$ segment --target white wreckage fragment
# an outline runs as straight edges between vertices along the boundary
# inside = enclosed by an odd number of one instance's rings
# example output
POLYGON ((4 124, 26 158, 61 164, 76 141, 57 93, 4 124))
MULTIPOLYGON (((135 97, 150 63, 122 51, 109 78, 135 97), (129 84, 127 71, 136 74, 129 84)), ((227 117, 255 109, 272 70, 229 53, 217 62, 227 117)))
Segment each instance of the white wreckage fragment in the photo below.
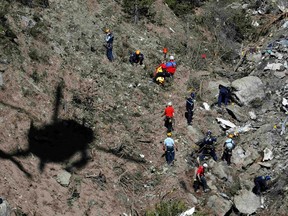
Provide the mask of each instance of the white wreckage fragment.
POLYGON ((203 102, 204 109, 206 110, 210 110, 210 106, 207 104, 209 103, 203 102))
POLYGON ((236 134, 243 133, 250 131, 252 129, 251 124, 246 124, 248 125, 242 126, 243 127, 238 126, 235 128, 230 128, 230 129, 226 131, 226 134, 232 133, 236 134))
POLYGON ((180 214, 180 216, 189 216, 193 215, 193 214, 195 211, 195 207, 192 208, 180 214))
POLYGON ((235 124, 227 120, 221 119, 223 118, 217 118, 215 119, 219 122, 217 123, 220 123, 221 127, 224 127, 222 128, 227 129, 227 127, 232 128, 238 127, 235 125, 235 124))
POLYGON ((272 160, 273 158, 273 153, 271 149, 270 151, 270 149, 266 147, 263 151, 264 154, 263 161, 272 160))
POLYGON ((268 63, 266 67, 264 68, 264 72, 266 70, 270 70, 277 71, 278 69, 278 71, 282 69, 283 67, 284 69, 284 65, 283 65, 280 63, 274 63, 270 64, 268 63))
POLYGON ((283 98, 282 101, 283 108, 287 113, 288 111, 288 100, 285 98, 283 98))

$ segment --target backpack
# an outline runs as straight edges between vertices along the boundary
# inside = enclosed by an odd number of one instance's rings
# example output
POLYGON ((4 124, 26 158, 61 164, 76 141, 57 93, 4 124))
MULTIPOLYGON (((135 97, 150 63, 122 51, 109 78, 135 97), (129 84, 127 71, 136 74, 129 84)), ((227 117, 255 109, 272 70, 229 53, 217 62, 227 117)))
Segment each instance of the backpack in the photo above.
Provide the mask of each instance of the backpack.
POLYGON ((226 149, 231 151, 235 146, 235 144, 233 140, 231 139, 229 139, 225 141, 225 147, 226 149))

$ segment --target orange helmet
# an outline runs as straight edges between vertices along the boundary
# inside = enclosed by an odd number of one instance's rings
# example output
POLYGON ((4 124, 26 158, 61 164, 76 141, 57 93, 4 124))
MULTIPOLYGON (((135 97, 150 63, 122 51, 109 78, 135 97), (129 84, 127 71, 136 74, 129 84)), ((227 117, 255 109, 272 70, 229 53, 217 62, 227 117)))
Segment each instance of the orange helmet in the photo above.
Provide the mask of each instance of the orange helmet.
POLYGON ((136 53, 138 56, 140 54, 140 50, 136 50, 135 54, 136 53))
POLYGON ((106 30, 105 28, 105 33, 109 33, 110 31, 111 30, 107 28, 106 30))

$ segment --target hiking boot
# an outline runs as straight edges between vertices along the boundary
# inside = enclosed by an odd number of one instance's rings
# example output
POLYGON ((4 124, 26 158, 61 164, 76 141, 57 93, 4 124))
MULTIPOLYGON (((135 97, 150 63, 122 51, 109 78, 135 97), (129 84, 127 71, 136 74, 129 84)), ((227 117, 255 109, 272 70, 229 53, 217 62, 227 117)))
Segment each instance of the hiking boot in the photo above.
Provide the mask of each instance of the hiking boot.
POLYGON ((206 193, 210 191, 211 190, 207 188, 207 189, 204 190, 204 193, 206 193))

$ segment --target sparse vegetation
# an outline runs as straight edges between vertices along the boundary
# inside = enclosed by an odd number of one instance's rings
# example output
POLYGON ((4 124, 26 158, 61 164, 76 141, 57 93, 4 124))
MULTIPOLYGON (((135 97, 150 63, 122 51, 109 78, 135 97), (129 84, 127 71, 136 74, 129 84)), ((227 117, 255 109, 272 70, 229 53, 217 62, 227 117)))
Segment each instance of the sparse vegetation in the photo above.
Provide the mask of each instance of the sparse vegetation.
POLYGON ((145 216, 174 216, 179 214, 187 210, 186 204, 185 203, 181 201, 176 201, 171 200, 167 201, 163 201, 156 205, 155 210, 150 210, 145 213, 145 216))
POLYGON ((139 20, 140 19, 144 17, 150 19, 155 15, 153 11, 151 9, 152 4, 156 1, 154 0, 123 0, 123 8, 125 13, 129 14, 135 23, 137 23, 139 20))

